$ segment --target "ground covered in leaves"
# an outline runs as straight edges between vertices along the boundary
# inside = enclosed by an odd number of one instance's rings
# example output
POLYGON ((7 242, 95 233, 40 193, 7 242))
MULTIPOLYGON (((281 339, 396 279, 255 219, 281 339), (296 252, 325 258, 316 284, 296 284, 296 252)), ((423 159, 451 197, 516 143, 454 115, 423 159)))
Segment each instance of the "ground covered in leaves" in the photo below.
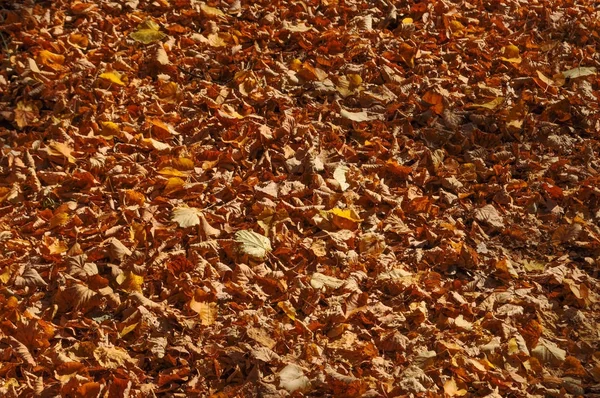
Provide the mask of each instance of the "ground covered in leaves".
POLYGON ((383 397, 416 396, 556 397, 600 394, 599 302, 600 208, 599 10, 595 1, 385 1, 328 0, 286 1, 107 0, 83 1, 0 2, 0 315, 0 393, 3 397, 288 396, 383 397))

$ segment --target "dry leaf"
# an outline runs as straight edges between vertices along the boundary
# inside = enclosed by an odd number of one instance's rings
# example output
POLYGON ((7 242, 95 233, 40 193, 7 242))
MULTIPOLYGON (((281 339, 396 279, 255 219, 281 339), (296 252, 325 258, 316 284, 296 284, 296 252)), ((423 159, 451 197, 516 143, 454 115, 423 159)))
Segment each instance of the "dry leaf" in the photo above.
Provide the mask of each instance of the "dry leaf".
POLYGON ((267 255, 272 249, 270 241, 267 237, 250 230, 242 230, 236 232, 235 239, 241 252, 248 255, 253 258, 260 260, 265 259, 267 255))

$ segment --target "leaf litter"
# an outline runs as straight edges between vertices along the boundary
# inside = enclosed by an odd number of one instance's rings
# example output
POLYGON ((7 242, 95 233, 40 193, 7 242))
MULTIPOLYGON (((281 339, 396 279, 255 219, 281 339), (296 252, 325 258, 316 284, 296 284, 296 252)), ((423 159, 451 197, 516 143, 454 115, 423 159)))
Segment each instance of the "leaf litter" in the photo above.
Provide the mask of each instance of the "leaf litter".
POLYGON ((3 367, 0 376, 1 396, 338 396, 342 397, 431 396, 595 396, 600 394, 599 294, 600 194, 597 15, 592 1, 491 4, 441 2, 200 2, 191 0, 64 2, 9 2, 2 6, 0 72, 0 339, 3 367))

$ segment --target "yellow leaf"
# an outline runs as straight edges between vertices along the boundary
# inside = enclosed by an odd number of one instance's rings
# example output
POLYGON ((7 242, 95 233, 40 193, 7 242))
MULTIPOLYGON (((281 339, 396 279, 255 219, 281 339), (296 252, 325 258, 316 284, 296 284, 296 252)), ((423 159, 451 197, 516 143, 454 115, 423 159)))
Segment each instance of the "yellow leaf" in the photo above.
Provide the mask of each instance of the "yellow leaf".
POLYGON ((196 208, 184 207, 178 207, 173 209, 172 216, 172 221, 178 223, 180 227, 185 228, 192 227, 200 224, 200 219, 199 215, 201 214, 200 210, 196 208))
POLYGON ((125 84, 121 79, 121 77, 119 73, 114 71, 112 72, 108 72, 102 73, 99 77, 112 83, 116 84, 120 86, 124 86, 125 84))
POLYGON ((225 14, 217 8, 209 6, 204 3, 202 3, 200 7, 205 16, 210 17, 225 18, 225 14))
POLYGON ((168 195, 169 194, 173 193, 182 189, 185 183, 185 181, 180 178, 176 177, 171 177, 173 178, 169 178, 166 184, 164 189, 164 193, 168 195))
POLYGON ((158 97, 163 101, 168 103, 172 103, 176 102, 179 91, 178 85, 174 82, 168 82, 161 85, 158 91, 158 97))
POLYGON ((76 159, 71 155, 72 149, 64 143, 52 141, 48 146, 47 151, 50 156, 55 157, 62 157, 66 159, 69 163, 75 163, 76 159))
POLYGON ((140 192, 133 190, 126 190, 125 192, 125 196, 126 204, 129 205, 133 204, 141 206, 145 203, 145 196, 140 192))
POLYGON ((152 138, 145 138, 141 140, 141 144, 146 147, 150 147, 160 151, 166 150, 171 148, 171 146, 170 145, 156 140, 152 138))
POLYGON ((362 84, 363 81, 361 76, 357 74, 348 74, 347 76, 349 83, 349 88, 352 90, 358 87, 362 84))
POLYGON ((235 237, 235 241, 239 244, 239 248, 241 252, 255 259, 263 260, 272 249, 270 241, 267 237, 250 230, 241 230, 236 232, 235 237))
POLYGON ((214 34, 209 34, 207 38, 208 40, 208 44, 212 46, 213 47, 227 47, 227 43, 224 39, 228 37, 228 35, 219 33, 212 33, 214 34))
POLYGON ((138 42, 145 44, 149 44, 156 41, 162 40, 167 35, 160 31, 160 26, 152 20, 148 20, 138 26, 137 31, 130 33, 129 37, 138 42))
POLYGON ((130 271, 128 271, 118 275, 116 278, 116 282, 119 284, 122 289, 131 292, 141 292, 144 280, 143 276, 134 273, 130 271))
POLYGON ((137 322, 123 328, 119 334, 121 338, 134 330, 135 330, 140 323, 138 322, 137 322))
POLYGON ((121 134, 120 128, 118 124, 108 121, 100 123, 102 127, 101 134, 103 136, 106 138, 110 139, 114 136, 120 136, 121 134))
POLYGON ((561 72, 561 75, 565 78, 570 78, 572 79, 591 75, 596 74, 597 70, 595 67, 577 67, 572 69, 561 72))
POLYGON ((286 300, 287 301, 282 301, 278 303, 278 307, 282 309, 287 316, 292 320, 296 320, 296 311, 295 309, 290 302, 286 300))
POLYGON ((480 104, 472 104, 467 106, 468 109, 481 108, 489 109, 492 110, 496 108, 501 105, 504 101, 504 97, 498 97, 493 100, 486 103, 480 104))
POLYGON ((406 25, 413 24, 413 22, 414 22, 412 18, 407 17, 402 20, 402 24, 406 25))
POLYGON ((451 379, 446 382, 443 387, 446 394, 451 397, 458 396, 462 396, 468 393, 466 389, 459 389, 456 382, 453 377, 451 379))
POLYGON ((43 50, 38 53, 36 61, 53 69, 58 70, 62 69, 62 65, 64 64, 65 59, 64 55, 56 54, 46 50, 43 50))
POLYGON ((218 111, 219 115, 226 118, 231 119, 242 119, 245 117, 244 116, 238 113, 232 106, 228 104, 225 104, 221 106, 221 107, 218 111))
POLYGON ((72 45, 79 48, 85 48, 89 45, 89 41, 88 37, 82 34, 77 33, 73 33, 68 37, 68 42, 72 45))
POLYGON ((65 212, 60 212, 56 214, 50 219, 50 227, 51 229, 57 227, 63 226, 67 224, 69 220, 69 215, 65 212))
POLYGON ((550 86, 552 86, 556 85, 554 80, 546 76, 540 71, 538 71, 540 70, 536 71, 539 79, 541 80, 546 84, 550 86))
POLYGON ((171 162, 172 167, 173 167, 179 170, 194 170, 195 166, 193 160, 188 158, 181 157, 179 158, 173 159, 171 162))
POLYGON ((130 227, 130 236, 131 240, 136 241, 142 244, 146 243, 146 237, 147 239, 145 225, 142 223, 132 222, 131 226, 130 227))
POLYGON ((179 170, 175 169, 171 167, 165 167, 158 171, 159 174, 167 176, 175 176, 179 177, 186 176, 187 174, 179 170))
POLYGON ((355 222, 358 222, 363 221, 353 209, 349 209, 333 208, 333 209, 325 211, 325 212, 333 215, 339 217, 355 222))
POLYGON ((213 302, 200 301, 196 301, 193 297, 189 304, 191 309, 196 312, 197 312, 201 320, 201 324, 205 326, 209 326, 215 323, 218 313, 217 304, 213 302))
POLYGON ((518 47, 514 45, 510 44, 512 45, 508 45, 503 48, 503 52, 504 56, 500 58, 501 60, 513 63, 520 63, 522 60, 520 56, 520 51, 518 47))
POLYGON ((290 62, 290 69, 296 72, 300 71, 302 67, 302 61, 296 58, 291 61, 290 62))
POLYGON ((507 346, 508 350, 507 350, 509 355, 511 355, 518 354, 520 351, 517 342, 515 338, 511 338, 509 341, 507 346))
POLYGON ((169 138, 173 135, 179 135, 170 124, 165 123, 158 119, 146 119, 152 126, 152 132, 160 139, 164 139, 169 138))
POLYGON ((0 282, 4 283, 5 284, 7 283, 11 276, 11 272, 10 267, 5 267, 1 274, 0 275, 0 282))

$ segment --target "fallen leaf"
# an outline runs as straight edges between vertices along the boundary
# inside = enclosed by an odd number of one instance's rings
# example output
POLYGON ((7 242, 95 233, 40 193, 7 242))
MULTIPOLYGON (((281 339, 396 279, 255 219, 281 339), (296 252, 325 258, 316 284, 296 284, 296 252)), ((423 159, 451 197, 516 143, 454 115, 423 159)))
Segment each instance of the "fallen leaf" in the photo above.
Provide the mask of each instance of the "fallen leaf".
POLYGON ((298 391, 302 392, 307 390, 310 386, 310 381, 307 376, 304 375, 304 371, 298 366, 294 364, 287 364, 278 374, 280 381, 279 386, 291 393, 298 391))
POLYGON ((248 255, 253 258, 260 260, 264 259, 272 249, 270 241, 267 237, 250 230, 241 230, 236 232, 235 239, 241 252, 248 255))
POLYGON ((185 207, 180 207, 173 209, 171 220, 174 222, 178 223, 180 227, 185 228, 192 227, 200 224, 200 210, 195 208, 185 207))

